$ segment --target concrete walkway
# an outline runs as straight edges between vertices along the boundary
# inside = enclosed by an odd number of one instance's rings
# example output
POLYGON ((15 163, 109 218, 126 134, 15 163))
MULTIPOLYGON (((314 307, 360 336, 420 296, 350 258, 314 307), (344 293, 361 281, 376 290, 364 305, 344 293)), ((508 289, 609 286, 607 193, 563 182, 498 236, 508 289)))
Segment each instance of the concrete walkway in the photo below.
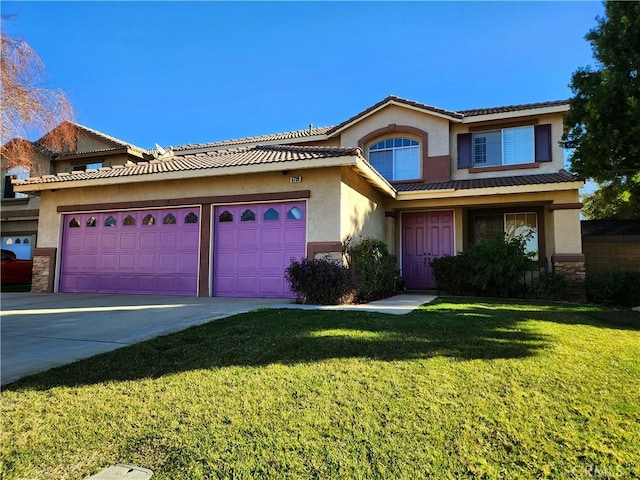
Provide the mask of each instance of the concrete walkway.
POLYGON ((280 299, 232 298, 211 297, 205 298, 94 294, 39 294, 2 292, 1 331, 1 369, 0 384, 4 385, 27 375, 153 338, 207 322, 260 308, 286 308, 372 311, 399 315, 408 313, 422 304, 434 300, 434 296, 405 294, 365 305, 351 306, 312 306, 289 303, 280 299))

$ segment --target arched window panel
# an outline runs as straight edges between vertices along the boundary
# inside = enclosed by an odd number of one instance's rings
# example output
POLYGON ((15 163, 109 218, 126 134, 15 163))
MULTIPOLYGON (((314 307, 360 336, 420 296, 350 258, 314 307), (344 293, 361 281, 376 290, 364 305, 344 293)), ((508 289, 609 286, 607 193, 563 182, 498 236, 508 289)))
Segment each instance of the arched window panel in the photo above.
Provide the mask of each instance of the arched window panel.
POLYGON ((21 239, 19 238, 17 238, 15 242, 15 244, 21 244, 21 239))
POLYGON ((6 242, 7 245, 12 245, 14 242, 12 238, 8 238, 6 242))
POLYGON ((241 216, 241 220, 242 222, 251 221, 255 221, 256 217, 255 212, 249 209, 248 209, 243 212, 241 216))
POLYGON ((185 216, 184 223, 187 224, 197 224, 198 222, 198 217, 195 213, 191 212, 185 216))
POLYGON ((226 210, 220 214, 219 217, 219 222, 233 222, 233 215, 228 211, 226 210))
POLYGON ((24 244, 29 244, 30 242, 29 238, 24 238, 23 243, 24 244))
POLYGON ((80 227, 80 223, 79 222, 76 218, 72 218, 69 223, 69 227, 72 228, 78 228, 80 227))
POLYGON ((149 214, 145 216, 143 220, 143 225, 149 226, 154 225, 155 225, 156 221, 154 216, 150 214, 149 214))
MULTIPOLYGON (((92 216, 87 220, 86 225, 88 227, 95 227, 97 226, 97 222, 96 218, 92 216)), ((114 217, 109 217, 112 218, 114 217)))
POLYGON ((386 179, 391 181, 406 180, 411 180, 420 178, 420 145, 418 141, 409 138, 399 137, 382 140, 370 146, 368 150, 369 161, 374 168, 383 175, 386 179))
POLYGON ((279 214, 277 210, 273 208, 268 208, 263 215, 263 220, 268 221, 275 221, 279 220, 279 214))
POLYGON ((174 214, 168 213, 163 219, 163 224, 167 225, 171 225, 176 224, 176 218, 174 214))
POLYGON ((115 218, 112 216, 108 216, 104 223, 105 228, 106 227, 115 227, 117 223, 115 218))
POLYGON ((287 215, 287 219, 292 220, 299 220, 303 219, 304 216, 302 211, 298 208, 297 207, 293 207, 288 211, 287 215))
POLYGON ((123 225, 126 226, 135 226, 136 222, 135 218, 131 215, 127 215, 123 221, 123 225))

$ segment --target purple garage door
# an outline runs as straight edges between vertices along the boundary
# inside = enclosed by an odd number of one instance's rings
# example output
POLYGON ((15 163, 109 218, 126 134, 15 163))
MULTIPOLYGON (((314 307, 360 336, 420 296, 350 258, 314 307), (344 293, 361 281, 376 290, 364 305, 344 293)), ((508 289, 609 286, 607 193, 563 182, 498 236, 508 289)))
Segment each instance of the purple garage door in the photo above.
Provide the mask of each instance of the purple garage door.
POLYGON ((197 295, 199 248, 199 231, 200 209, 195 208, 170 208, 158 210, 147 210, 70 214, 64 216, 60 282, 59 291, 66 292, 125 293, 175 295, 197 295))
POLYGON ((291 298, 295 296, 289 289, 284 276, 285 269, 289 266, 291 257, 300 259, 306 255, 306 207, 304 201, 283 203, 258 204, 217 207, 215 211, 214 252, 214 295, 234 297, 266 297, 291 298))

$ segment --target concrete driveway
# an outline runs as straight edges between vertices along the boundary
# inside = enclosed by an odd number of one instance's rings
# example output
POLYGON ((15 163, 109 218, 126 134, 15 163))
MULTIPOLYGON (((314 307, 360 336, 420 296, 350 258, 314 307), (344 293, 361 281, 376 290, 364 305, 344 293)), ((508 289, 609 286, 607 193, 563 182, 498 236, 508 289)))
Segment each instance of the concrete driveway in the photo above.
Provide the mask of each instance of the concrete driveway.
POLYGON ((8 384, 24 376, 142 341, 221 318, 263 307, 283 305, 286 301, 281 299, 164 297, 140 295, 3 293, 1 297, 1 385, 8 384))

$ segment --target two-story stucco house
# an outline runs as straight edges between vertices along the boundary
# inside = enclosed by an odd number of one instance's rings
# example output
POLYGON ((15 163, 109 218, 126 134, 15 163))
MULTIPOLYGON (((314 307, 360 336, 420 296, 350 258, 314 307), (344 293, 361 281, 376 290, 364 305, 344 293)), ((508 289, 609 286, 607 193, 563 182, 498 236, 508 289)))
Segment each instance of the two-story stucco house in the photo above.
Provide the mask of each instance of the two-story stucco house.
POLYGON ((40 214, 34 272, 33 291, 146 293, 189 295, 291 297, 282 273, 293 257, 339 254, 342 241, 348 237, 370 236, 385 240, 396 258, 408 289, 427 289, 435 286, 428 259, 464 250, 467 246, 502 232, 511 235, 530 233, 528 248, 579 287, 584 275, 584 258, 581 252, 579 189, 584 183, 563 170, 563 150, 559 144, 568 103, 563 101, 460 111, 451 111, 391 96, 335 126, 205 144, 187 145, 152 151, 154 158, 82 171, 65 172, 15 181, 14 191, 40 195, 40 214))

